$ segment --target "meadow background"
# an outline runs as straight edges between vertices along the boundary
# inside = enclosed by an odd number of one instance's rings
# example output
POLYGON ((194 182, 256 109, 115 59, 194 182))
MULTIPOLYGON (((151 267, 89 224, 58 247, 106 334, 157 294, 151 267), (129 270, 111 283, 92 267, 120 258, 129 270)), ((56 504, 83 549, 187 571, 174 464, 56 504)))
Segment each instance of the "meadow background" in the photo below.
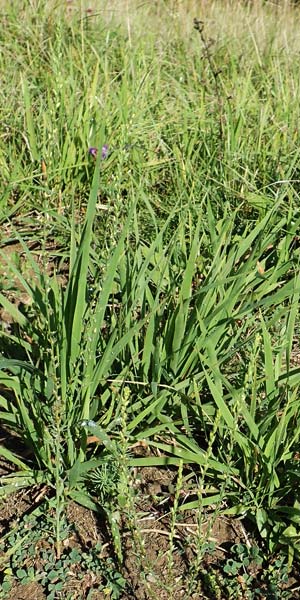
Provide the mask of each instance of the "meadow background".
POLYGON ((299 418, 300 352, 299 343, 300 243, 299 232, 299 118, 300 14, 296 4, 285 2, 207 2, 183 0, 96 2, 1 2, 0 102, 1 260, 0 413, 1 423, 0 504, 2 598, 230 598, 299 598, 299 418), (79 516, 92 528, 83 536, 79 516), (100 149, 96 160, 87 152, 91 146, 100 149), (108 144, 108 157, 101 158, 102 145, 108 144))

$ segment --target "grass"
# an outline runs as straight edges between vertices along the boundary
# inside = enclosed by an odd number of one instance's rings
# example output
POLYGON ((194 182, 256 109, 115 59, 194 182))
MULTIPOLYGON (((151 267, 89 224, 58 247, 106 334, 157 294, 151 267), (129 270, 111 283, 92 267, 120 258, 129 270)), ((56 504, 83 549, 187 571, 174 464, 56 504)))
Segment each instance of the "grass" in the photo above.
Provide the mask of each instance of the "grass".
MULTIPOLYGON (((49 510, 56 561, 70 562, 64 551, 67 507, 71 501, 104 515, 112 538, 118 584, 110 593, 117 598, 123 591, 124 532, 130 531, 149 598, 164 592, 149 584, 153 576, 139 524, 133 478, 137 468, 177 469, 169 525, 165 593, 176 594, 174 576, 178 522, 193 510, 198 524, 185 592, 192 595, 200 581, 202 595, 223 593, 226 597, 258 597, 249 567, 257 559, 270 561, 261 576, 261 592, 298 568, 299 554, 299 250, 299 69, 298 8, 287 5, 213 3, 199 12, 198 3, 173 1, 156 4, 125 2, 123 11, 104 1, 100 11, 75 2, 53 6, 36 1, 16 6, 2 2, 2 71, 7 74, 0 92, 2 131, 0 140, 2 280, 0 294, 3 327, 0 342, 0 417, 5 431, 19 439, 19 451, 3 443, 0 454, 11 468, 0 475, 2 499, 19 490, 39 489, 41 504, 32 507, 33 519, 49 510), (247 546, 233 548, 231 561, 218 567, 219 578, 203 564, 214 524, 220 516, 244 519, 247 546), (92 145, 100 149, 105 142, 109 147, 108 158, 94 161, 87 151, 92 145), (245 568, 243 584, 229 579, 245 568), (277 571, 269 566, 278 559, 277 571)), ((26 546, 23 524, 17 541, 6 531, 3 548, 6 591, 12 584, 19 567, 10 563, 13 548, 26 546)), ((43 584, 49 598, 64 590, 59 574, 57 589, 46 585, 44 574, 43 584)), ((103 563, 97 576, 106 578, 103 563)))

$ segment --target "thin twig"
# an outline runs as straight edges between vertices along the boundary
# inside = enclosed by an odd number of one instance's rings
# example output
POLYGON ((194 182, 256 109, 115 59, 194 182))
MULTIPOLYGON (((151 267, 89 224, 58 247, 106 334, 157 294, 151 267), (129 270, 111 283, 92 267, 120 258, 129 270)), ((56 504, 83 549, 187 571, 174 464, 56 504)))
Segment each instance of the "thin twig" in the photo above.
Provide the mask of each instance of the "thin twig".
POLYGON ((207 38, 204 34, 204 22, 196 18, 194 20, 194 26, 195 30, 199 33, 202 44, 203 44, 204 50, 203 56, 207 61, 214 80, 215 93, 217 98, 219 118, 219 130, 220 142, 223 142, 224 138, 223 117, 223 100, 219 77, 222 71, 216 68, 214 60, 211 52, 211 48, 214 42, 211 38, 207 38))

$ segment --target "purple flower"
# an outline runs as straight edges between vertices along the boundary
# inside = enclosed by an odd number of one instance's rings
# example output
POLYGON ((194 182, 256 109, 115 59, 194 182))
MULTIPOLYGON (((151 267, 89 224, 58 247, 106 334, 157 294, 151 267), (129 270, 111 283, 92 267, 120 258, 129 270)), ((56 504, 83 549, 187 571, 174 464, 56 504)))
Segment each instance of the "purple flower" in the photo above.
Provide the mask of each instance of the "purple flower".
MULTIPOLYGON (((102 160, 106 159, 108 155, 109 151, 109 148, 107 144, 106 144, 102 146, 101 157, 102 160)), ((98 151, 99 150, 95 147, 90 147, 88 151, 88 153, 96 159, 98 151)))
POLYGON ((96 158, 97 154, 97 148, 95 147, 90 147, 88 151, 89 154, 95 158, 96 158))

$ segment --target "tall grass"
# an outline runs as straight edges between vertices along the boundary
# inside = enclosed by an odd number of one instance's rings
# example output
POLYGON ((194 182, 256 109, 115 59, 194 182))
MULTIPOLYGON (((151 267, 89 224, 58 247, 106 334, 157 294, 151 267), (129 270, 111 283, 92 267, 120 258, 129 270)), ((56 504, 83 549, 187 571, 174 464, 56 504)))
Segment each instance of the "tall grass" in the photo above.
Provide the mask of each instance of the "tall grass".
POLYGON ((262 8, 213 4, 202 13, 204 43, 191 25, 199 4, 166 3, 141 7, 128 2, 126 15, 84 13, 84 6, 70 15, 33 2, 25 9, 6 8, 2 65, 9 77, 1 90, 3 133, 0 140, 2 188, 3 257, 6 243, 18 240, 33 274, 30 282, 18 264, 11 263, 11 273, 19 283, 11 296, 6 294, 7 281, 3 280, 0 302, 14 322, 12 334, 2 331, 0 371, 2 423, 30 448, 30 461, 3 445, 0 452, 13 465, 11 474, 1 476, 2 496, 20 487, 43 485, 56 508, 56 537, 60 543, 60 518, 66 501, 71 498, 96 510, 98 502, 85 481, 88 473, 102 464, 121 436, 120 419, 124 421, 124 383, 130 387, 130 404, 126 404, 126 439, 130 442, 146 440, 151 456, 128 458, 128 465, 192 465, 202 476, 201 489, 179 509, 210 506, 227 513, 251 518, 272 552, 279 544, 288 547, 290 563, 299 550, 298 519, 299 369, 296 365, 299 324, 299 276, 298 73, 299 67, 298 38, 293 36, 299 13, 285 6, 262 8), (101 147, 105 141, 111 150, 106 160, 89 161, 88 146, 101 147), (21 289, 26 291, 31 306, 24 311, 14 303, 21 289), (38 242, 42 258, 39 265, 28 248, 31 241, 38 242), (57 274, 64 264, 69 271, 64 285, 57 274), (88 444, 90 432, 102 443, 96 449, 88 444), (154 36, 152 24, 157 23, 158 11, 163 28, 154 36), (217 98, 215 74, 219 79, 221 98, 217 98), (54 265, 54 275, 47 274, 46 263, 54 265))

